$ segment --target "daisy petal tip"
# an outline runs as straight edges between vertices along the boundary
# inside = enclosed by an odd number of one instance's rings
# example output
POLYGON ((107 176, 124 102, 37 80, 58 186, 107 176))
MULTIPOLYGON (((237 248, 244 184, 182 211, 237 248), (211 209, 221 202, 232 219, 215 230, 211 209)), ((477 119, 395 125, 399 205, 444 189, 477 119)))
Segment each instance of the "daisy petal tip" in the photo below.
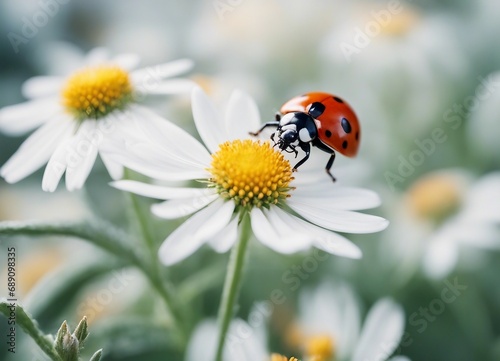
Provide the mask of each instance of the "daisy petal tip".
POLYGON ((184 71, 182 72, 187 72, 193 69, 195 65, 195 63, 192 59, 186 58, 182 58, 177 60, 177 62, 178 62, 184 66, 184 71))
POLYGON ((161 216, 161 211, 159 209, 159 204, 155 203, 157 204, 152 204, 150 207, 150 212, 155 216, 161 218, 165 218, 161 216))
POLYGON ((356 260, 362 259, 363 255, 363 254, 360 248, 354 245, 348 249, 344 249, 340 252, 337 251, 336 253, 337 255, 341 255, 344 257, 356 260))
POLYGON ((192 102, 199 101, 201 97, 202 98, 206 98, 206 95, 202 88, 196 83, 195 82, 191 90, 191 98, 192 102))
POLYGON ((186 257, 182 258, 181 258, 177 256, 173 256, 168 245, 166 241, 165 241, 163 245, 160 248, 158 253, 158 257, 161 263, 165 266, 171 266, 176 264, 183 260, 186 257))
POLYGON ((382 231, 386 229, 390 225, 390 221, 386 219, 383 219, 383 217, 381 223, 380 227, 380 231, 382 231))

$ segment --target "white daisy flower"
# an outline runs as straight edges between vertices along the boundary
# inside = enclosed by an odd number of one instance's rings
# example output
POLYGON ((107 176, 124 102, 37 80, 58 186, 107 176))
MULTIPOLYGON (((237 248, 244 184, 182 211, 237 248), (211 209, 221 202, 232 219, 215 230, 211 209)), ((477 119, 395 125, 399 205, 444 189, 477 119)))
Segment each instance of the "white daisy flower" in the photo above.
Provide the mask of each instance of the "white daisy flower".
MULTIPOLYGON (((269 352, 267 345, 267 334, 263 323, 259 323, 258 327, 254 327, 243 320, 237 318, 232 320, 227 336, 227 340, 222 357, 222 361, 254 361, 259 360, 266 361, 299 361, 294 357, 288 358, 279 354, 269 352)), ((216 320, 204 320, 197 326, 192 335, 188 345, 185 360, 188 361, 198 361, 204 359, 212 360, 215 358, 217 341, 218 328, 216 320)))
POLYGON ((239 91, 235 91, 229 101, 224 118, 200 88, 194 88, 192 95, 193 114, 197 129, 207 148, 184 131, 171 123, 157 120, 157 127, 148 122, 140 123, 127 138, 129 155, 125 156, 118 153, 115 159, 125 166, 157 180, 168 181, 181 181, 198 180, 199 187, 187 187, 152 185, 128 180, 114 182, 113 186, 119 189, 167 201, 152 206, 152 212, 162 218, 171 219, 193 215, 169 236, 159 250, 159 257, 165 265, 171 265, 184 259, 206 243, 219 252, 225 252, 233 246, 238 238, 240 216, 248 213, 254 235, 261 243, 277 252, 288 254, 316 247, 329 253, 352 258, 362 257, 359 248, 344 237, 331 231, 354 233, 368 233, 380 231, 387 227, 388 222, 382 218, 352 211, 376 207, 381 203, 378 195, 368 190, 336 186, 324 171, 314 177, 301 177, 300 171, 292 175, 292 168, 289 162, 267 142, 250 139, 249 131, 255 131, 261 125, 257 106, 250 97, 239 91), (133 142, 133 132, 138 137, 133 142), (140 140, 149 137, 149 141, 140 140))
MULTIPOLYGON (((333 360, 342 361, 383 361, 388 359, 398 347, 404 331, 405 317, 403 308, 390 299, 386 298, 379 301, 369 310, 362 328, 361 324, 361 315, 357 298, 352 289, 346 284, 341 283, 331 284, 323 283, 316 290, 302 292, 299 299, 299 317, 296 325, 292 326, 289 342, 293 348, 300 349, 306 358, 317 361, 329 361, 333 360)), ((408 359, 405 357, 399 356, 389 359, 393 361, 401 361, 408 359)))
POLYGON ((431 173, 417 180, 409 189, 401 205, 396 208, 395 221, 385 246, 392 251, 383 253, 393 255, 393 262, 399 265, 403 270, 400 274, 407 277, 420 268, 430 278, 441 279, 450 274, 456 267, 461 256, 466 258, 469 252, 461 252, 461 249, 469 247, 488 250, 499 250, 500 220, 500 172, 493 172, 474 182, 470 174, 459 170, 445 170, 431 173), (403 237, 405 242, 401 244, 403 237))
MULTIPOLYGON (((223 361, 238 360, 244 361, 263 360, 269 359, 269 354, 266 348, 266 330, 262 327, 254 329, 246 322, 238 318, 232 320, 229 329, 227 336, 227 340, 222 357, 223 361)), ((216 354, 218 328, 216 320, 204 320, 197 326, 192 335, 188 345, 185 360, 188 361, 196 361, 204 359, 213 360, 216 354)))
MULTIPOLYGON (((139 64, 139 56, 132 54, 124 54, 111 58, 107 50, 99 47, 91 51, 85 58, 75 64, 75 70, 65 77, 59 76, 39 76, 29 79, 23 86, 23 94, 31 100, 24 103, 6 107, 0 110, 0 130, 11 135, 19 135, 38 128, 22 145, 0 170, 0 174, 8 183, 15 183, 29 175, 47 163, 42 184, 43 191, 54 191, 62 176, 66 171, 66 186, 69 191, 81 188, 85 182, 96 159, 99 154, 112 178, 121 179, 123 167, 111 160, 102 147, 111 137, 120 136, 128 121, 144 109, 135 103, 145 94, 168 94, 189 91, 193 84, 190 80, 182 79, 163 80, 184 73, 192 67, 191 60, 183 59, 147 68, 132 70, 139 64)), ((151 120, 141 112, 142 122, 147 123, 151 120)))

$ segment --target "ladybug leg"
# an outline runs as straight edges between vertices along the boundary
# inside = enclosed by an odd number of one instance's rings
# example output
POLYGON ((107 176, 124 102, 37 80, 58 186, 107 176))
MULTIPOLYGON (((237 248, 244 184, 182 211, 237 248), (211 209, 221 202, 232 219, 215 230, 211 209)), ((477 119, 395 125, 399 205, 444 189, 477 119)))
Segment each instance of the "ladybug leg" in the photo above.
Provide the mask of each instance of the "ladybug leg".
POLYGON ((293 171, 296 171, 298 168, 299 167, 307 161, 310 155, 310 150, 311 148, 310 143, 302 142, 300 144, 301 149, 305 152, 305 155, 303 159, 302 159, 294 166, 293 171))
POLYGON ((258 136, 265 128, 270 127, 278 127, 279 125, 279 121, 271 121, 273 122, 268 122, 263 125, 257 132, 249 132, 250 135, 254 136, 258 136))
POLYGON ((327 173, 331 178, 334 183, 336 180, 336 178, 331 174, 330 170, 334 162, 336 154, 334 153, 336 152, 332 152, 330 159, 329 159, 325 168, 325 169, 327 173))

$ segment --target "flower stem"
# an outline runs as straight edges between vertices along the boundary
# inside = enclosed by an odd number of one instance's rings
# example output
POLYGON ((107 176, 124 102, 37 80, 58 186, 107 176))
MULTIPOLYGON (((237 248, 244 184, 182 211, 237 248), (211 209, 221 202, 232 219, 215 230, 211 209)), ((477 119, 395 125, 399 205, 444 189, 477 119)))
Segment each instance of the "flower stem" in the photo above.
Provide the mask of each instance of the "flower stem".
MULTIPOLYGON (((135 221, 138 227, 143 240, 149 251, 155 264, 159 263, 158 262, 158 258, 156 255, 156 247, 153 236, 149 227, 148 222, 141 208, 138 197, 133 193, 128 193, 132 206, 133 216, 135 217, 135 221)), ((128 169, 124 169, 124 178, 127 179, 133 180, 132 173, 128 169)))
POLYGON ((238 243, 232 249, 228 265, 221 302, 218 315, 219 328, 219 334, 216 358, 215 361, 221 361, 226 337, 233 315, 236 302, 239 294, 248 242, 250 237, 250 230, 249 215, 245 213, 242 218, 240 226, 241 228, 241 237, 238 243))
MULTIPOLYGON (((162 298, 167 308, 172 320, 173 325, 181 334, 181 343, 185 343, 187 338, 186 330, 180 310, 179 304, 173 296, 175 293, 171 286, 167 284, 163 279, 160 265, 157 253, 158 251, 149 223, 142 209, 137 196, 133 193, 129 193, 132 206, 133 216, 138 227, 138 230, 148 251, 149 257, 149 266, 145 270, 152 285, 162 298)), ((125 179, 133 179, 131 172, 125 168, 125 179)))

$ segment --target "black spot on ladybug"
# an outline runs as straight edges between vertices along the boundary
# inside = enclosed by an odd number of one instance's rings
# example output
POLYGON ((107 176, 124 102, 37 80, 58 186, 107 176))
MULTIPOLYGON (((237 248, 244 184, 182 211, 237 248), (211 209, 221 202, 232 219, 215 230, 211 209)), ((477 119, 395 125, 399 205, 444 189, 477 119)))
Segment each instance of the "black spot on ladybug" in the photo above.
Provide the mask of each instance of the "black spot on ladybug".
POLYGON ((349 122, 346 118, 342 118, 341 123, 341 125, 343 129, 346 133, 350 133, 352 130, 351 126, 349 122))
POLYGON ((359 132, 356 132, 355 139, 358 140, 359 140, 359 132))
POLYGON ((313 117, 314 118, 318 118, 325 111, 326 107, 322 103, 318 102, 314 102, 310 107, 309 111, 309 115, 313 117))
POLYGON ((343 141, 342 146, 343 149, 346 149, 348 145, 348 142, 347 141, 343 141))
POLYGON ((334 96, 333 98, 336 102, 340 103, 344 103, 344 101, 340 98, 334 96))
POLYGON ((326 130, 325 133, 326 137, 330 138, 332 136, 332 132, 328 130, 326 130))

